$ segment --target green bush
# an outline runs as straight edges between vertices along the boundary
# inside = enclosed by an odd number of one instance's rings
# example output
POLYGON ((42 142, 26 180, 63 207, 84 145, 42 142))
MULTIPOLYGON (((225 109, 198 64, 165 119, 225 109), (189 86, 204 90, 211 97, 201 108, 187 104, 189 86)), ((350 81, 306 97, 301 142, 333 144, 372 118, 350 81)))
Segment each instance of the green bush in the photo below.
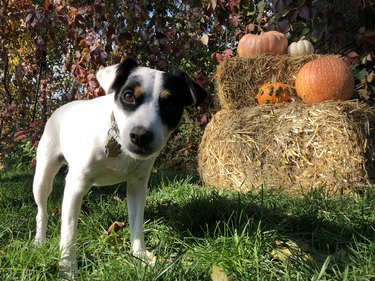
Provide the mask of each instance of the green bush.
POLYGON ((193 117, 189 113, 185 113, 179 127, 173 134, 169 140, 165 148, 163 149, 156 162, 155 169, 161 168, 166 169, 172 169, 175 171, 183 171, 197 175, 198 158, 197 160, 198 149, 204 130, 204 126, 206 122, 193 117))

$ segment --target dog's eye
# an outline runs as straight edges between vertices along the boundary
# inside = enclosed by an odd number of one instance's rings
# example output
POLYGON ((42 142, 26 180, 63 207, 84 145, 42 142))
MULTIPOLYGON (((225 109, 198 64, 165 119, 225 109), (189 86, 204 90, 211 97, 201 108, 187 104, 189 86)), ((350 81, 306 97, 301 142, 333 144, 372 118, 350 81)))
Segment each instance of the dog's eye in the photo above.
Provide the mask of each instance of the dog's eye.
POLYGON ((133 92, 129 90, 126 90, 124 94, 123 95, 124 100, 129 103, 135 103, 135 97, 133 92))

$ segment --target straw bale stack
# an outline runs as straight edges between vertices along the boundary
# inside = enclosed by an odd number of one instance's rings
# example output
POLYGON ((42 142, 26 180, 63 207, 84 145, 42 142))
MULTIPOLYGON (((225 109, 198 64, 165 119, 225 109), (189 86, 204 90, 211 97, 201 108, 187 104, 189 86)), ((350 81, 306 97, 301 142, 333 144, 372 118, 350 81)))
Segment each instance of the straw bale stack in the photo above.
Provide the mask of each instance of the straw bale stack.
POLYGON ((375 109, 363 103, 354 101, 344 102, 325 102, 311 106, 298 102, 268 106, 260 106, 245 108, 237 110, 222 110, 215 115, 205 130, 199 150, 199 171, 204 184, 241 191, 247 191, 257 189, 264 185, 268 187, 280 187, 291 193, 317 187, 324 187, 328 193, 344 192, 353 189, 360 189, 372 182, 375 178, 375 109))
POLYGON ((294 84, 295 77, 300 68, 306 63, 321 56, 314 54, 305 56, 293 57, 286 55, 260 55, 247 58, 239 57, 235 57, 224 61, 218 66, 215 77, 217 92, 220 104, 223 109, 239 109, 245 107, 257 105, 255 97, 258 92, 259 87, 275 78, 277 82, 281 82, 287 84, 293 92, 293 97, 297 100, 294 84))

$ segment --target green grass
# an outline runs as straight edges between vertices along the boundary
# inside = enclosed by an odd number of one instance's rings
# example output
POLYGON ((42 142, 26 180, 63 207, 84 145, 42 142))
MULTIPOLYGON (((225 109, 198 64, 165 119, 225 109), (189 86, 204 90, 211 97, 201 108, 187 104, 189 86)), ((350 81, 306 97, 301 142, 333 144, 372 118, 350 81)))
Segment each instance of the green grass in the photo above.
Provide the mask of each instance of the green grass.
MULTIPOLYGON (((360 196, 354 194, 328 198, 321 192, 311 192, 299 197, 292 197, 275 190, 243 194, 202 188, 195 179, 175 176, 167 177, 159 174, 152 176, 145 214, 145 232, 148 249, 154 251, 158 258, 156 266, 143 266, 131 256, 127 218, 125 187, 120 185, 103 189, 93 188, 84 200, 78 231, 80 280, 211 280, 211 271, 214 265, 219 266, 231 280, 375 280, 375 198, 373 188, 360 196), (126 226, 118 232, 107 236, 106 231, 115 220, 125 222, 126 226)), ((58 280, 59 237, 60 219, 59 213, 64 180, 62 176, 58 176, 48 207, 50 216, 48 228, 48 242, 38 249, 32 245, 35 225, 36 208, 32 194, 32 172, 8 172, 0 175, 0 280, 58 280)))

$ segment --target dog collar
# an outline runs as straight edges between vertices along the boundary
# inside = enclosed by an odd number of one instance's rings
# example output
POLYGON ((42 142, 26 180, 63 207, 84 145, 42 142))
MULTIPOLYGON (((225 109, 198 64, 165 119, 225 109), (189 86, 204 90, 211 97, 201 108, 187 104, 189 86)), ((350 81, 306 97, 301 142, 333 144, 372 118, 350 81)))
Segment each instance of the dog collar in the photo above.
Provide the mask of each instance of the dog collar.
POLYGON ((111 114, 111 127, 108 131, 107 141, 105 147, 105 153, 107 158, 117 157, 122 152, 120 143, 117 140, 117 136, 118 138, 119 131, 113 112, 111 114))

